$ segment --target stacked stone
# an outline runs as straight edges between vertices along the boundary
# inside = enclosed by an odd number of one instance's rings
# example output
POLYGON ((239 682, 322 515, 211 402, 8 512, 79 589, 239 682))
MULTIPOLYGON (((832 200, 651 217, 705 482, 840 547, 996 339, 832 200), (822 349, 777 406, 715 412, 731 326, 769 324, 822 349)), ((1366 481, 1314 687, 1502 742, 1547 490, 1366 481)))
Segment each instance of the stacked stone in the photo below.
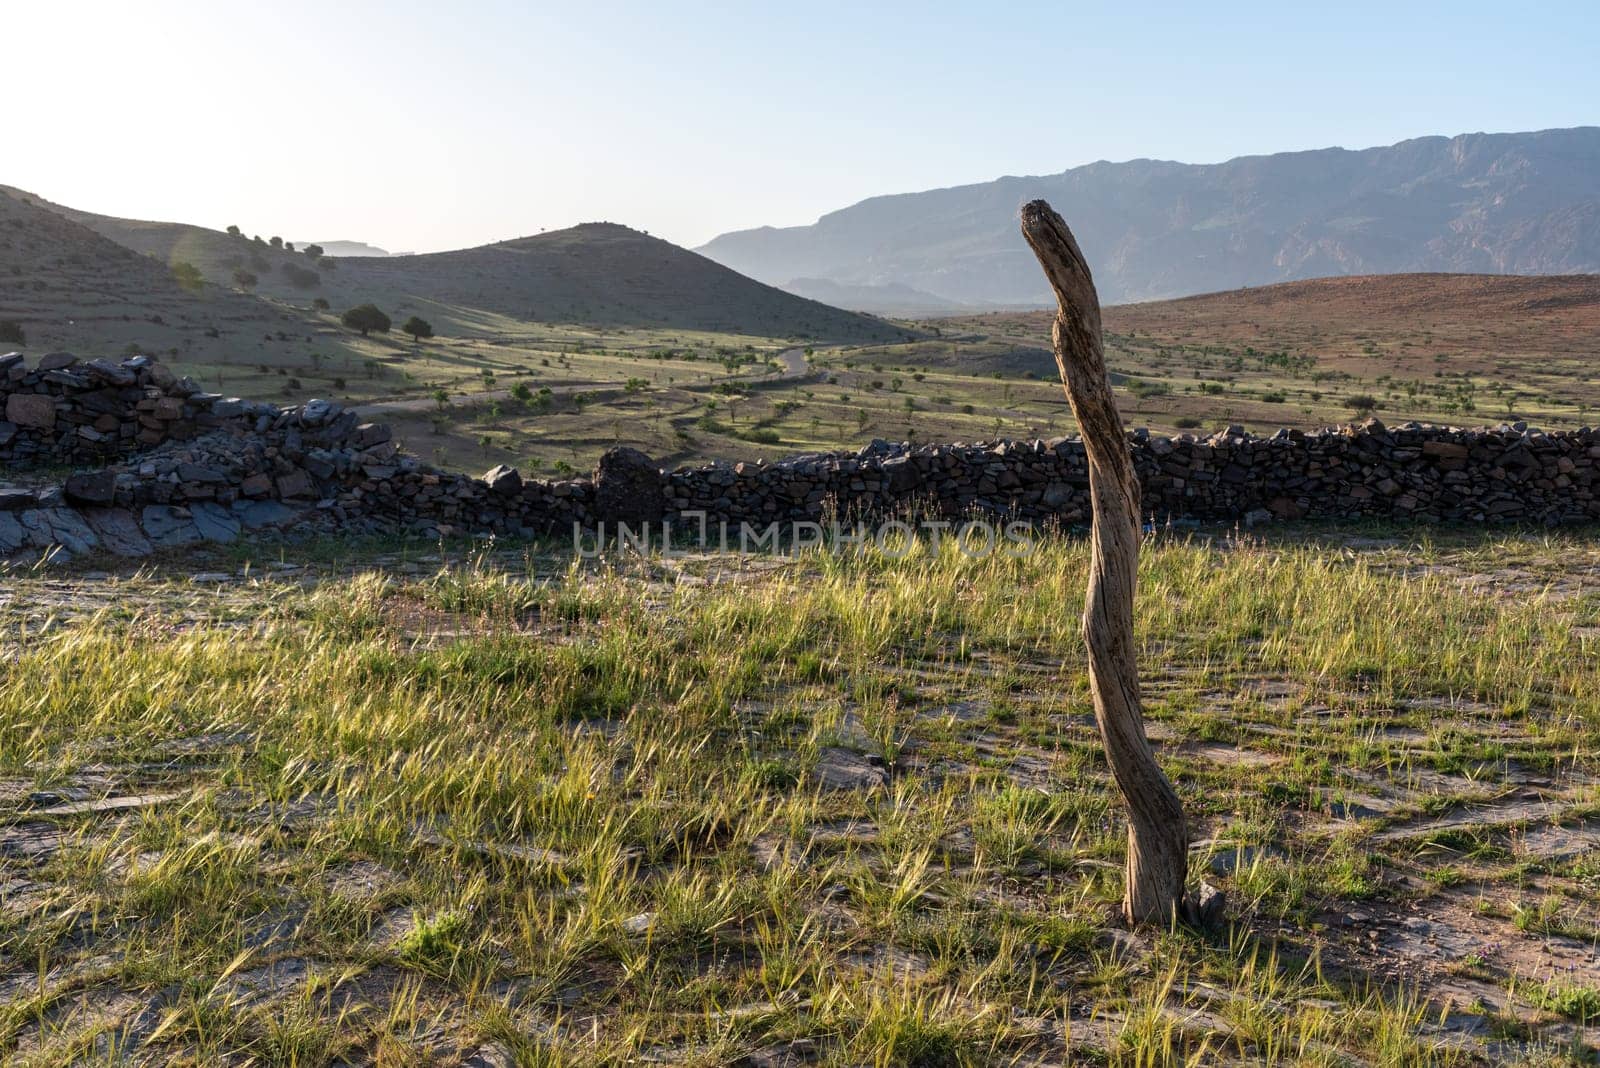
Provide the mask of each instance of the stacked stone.
POLYGON ((149 357, 139 356, 116 363, 104 359, 81 362, 69 353, 48 353, 31 369, 17 352, 0 357, 0 461, 22 466, 94 462, 143 450, 165 441, 192 436, 217 414, 210 410, 219 397, 204 393, 191 380, 177 378, 149 357))
MULTIPOLYGON (((774 463, 717 464, 665 473, 636 449, 610 450, 592 479, 532 481, 503 465, 479 479, 433 468, 402 452, 386 426, 361 421, 356 412, 323 399, 285 408, 205 393, 148 358, 82 363, 63 353, 45 357, 32 370, 14 354, 0 358, 0 461, 16 469, 65 463, 88 467, 51 490, 0 490, 0 559, 27 551, 83 553, 99 548, 136 557, 162 547, 233 540, 246 532, 325 532, 526 537, 673 518, 692 526, 691 512, 731 525, 919 516, 951 520, 980 516, 1069 525, 1087 522, 1090 508, 1086 459, 1079 439, 921 446, 876 441, 857 452, 800 455, 774 463)), ((1359 426, 1255 437, 1236 426, 1210 436, 1159 437, 1137 430, 1128 438, 1150 518, 1256 523, 1304 518, 1553 523, 1600 520, 1600 434, 1591 428, 1550 434, 1520 424, 1473 430, 1410 423, 1391 429, 1371 419, 1359 426)))
MULTIPOLYGON (((1391 429, 1373 419, 1364 424, 1308 433, 1287 429, 1259 438, 1236 426, 1210 436, 1155 437, 1142 430, 1130 434, 1130 446, 1141 482, 1144 512, 1154 520, 1187 519, 1255 522, 1304 518, 1416 520, 1426 522, 1534 522, 1546 524, 1600 519, 1600 434, 1592 428, 1550 434, 1521 424, 1473 430, 1410 423, 1391 429)), ((953 518, 977 515, 1069 524, 1087 522, 1090 512, 1087 464, 1080 439, 917 446, 876 442, 857 453, 798 457, 772 464, 748 463, 679 470, 664 477, 670 512, 704 512, 714 520, 736 523, 815 519, 829 512, 841 516, 897 514, 911 508, 931 517, 953 518)))

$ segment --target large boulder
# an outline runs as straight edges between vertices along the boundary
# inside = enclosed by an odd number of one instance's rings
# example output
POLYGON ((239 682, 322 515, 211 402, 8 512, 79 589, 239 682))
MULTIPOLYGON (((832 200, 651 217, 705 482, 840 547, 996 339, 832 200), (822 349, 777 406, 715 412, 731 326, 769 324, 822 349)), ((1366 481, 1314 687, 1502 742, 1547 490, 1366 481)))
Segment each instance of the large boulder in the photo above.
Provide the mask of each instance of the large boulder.
POLYGON ((90 472, 75 473, 66 480, 64 487, 65 496, 71 503, 79 505, 109 505, 114 501, 116 490, 116 472, 108 468, 90 472))
POLYGON ((601 456, 594 478, 595 490, 594 511, 599 522, 635 524, 661 519, 666 511, 665 478, 656 463, 640 450, 619 446, 609 450, 601 456))
POLYGON ((54 427, 56 420, 55 402, 50 396, 43 394, 14 393, 7 399, 6 410, 6 420, 20 427, 49 430, 54 427))
POLYGON ((501 463, 486 473, 482 479, 491 491, 502 497, 513 497, 522 490, 523 481, 517 469, 501 463))

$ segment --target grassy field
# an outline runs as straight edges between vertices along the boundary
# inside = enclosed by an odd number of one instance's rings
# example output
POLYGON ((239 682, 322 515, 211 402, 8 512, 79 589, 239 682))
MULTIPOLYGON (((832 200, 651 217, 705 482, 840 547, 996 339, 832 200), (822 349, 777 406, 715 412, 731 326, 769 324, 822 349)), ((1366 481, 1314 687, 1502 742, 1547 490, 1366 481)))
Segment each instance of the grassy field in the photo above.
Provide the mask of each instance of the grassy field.
POLYGON ((179 580, 157 572, 9 577, 0 602, 0 1057, 13 1064, 456 1064, 606 1065, 1495 1064, 1590 1063, 1600 1010, 1600 800, 1595 787, 1600 736, 1600 544, 1588 536, 1448 535, 1437 541, 1363 530, 1250 541, 1157 540, 1145 551, 1138 612, 1150 733, 1194 820, 1193 870, 1228 890, 1231 926, 1215 934, 1116 930, 1124 833, 1095 738, 1076 625, 1088 547, 1054 540, 1026 559, 933 554, 625 560, 576 568, 564 554, 442 557, 438 548, 295 561, 243 552, 185 564, 217 572, 179 580))
MULTIPOLYGON (((1600 371, 1593 360, 1600 347, 1600 281, 1593 276, 1394 275, 1322 279, 1105 309, 1109 363, 1119 386, 1119 401, 1128 423, 1166 430, 1212 430, 1235 422, 1266 432, 1281 426, 1315 427, 1355 419, 1373 411, 1390 424, 1409 419, 1464 425, 1523 420, 1545 427, 1589 425, 1600 410, 1600 371)), ((1050 322, 1046 313, 988 315, 940 321, 949 365, 961 362, 960 352, 1048 350, 1050 322)), ((1050 378, 1054 370, 1047 356, 1016 368, 1050 378)), ((939 344, 923 343, 923 363, 938 359, 939 344)), ((1053 400, 1045 388, 1035 404, 1053 400)))

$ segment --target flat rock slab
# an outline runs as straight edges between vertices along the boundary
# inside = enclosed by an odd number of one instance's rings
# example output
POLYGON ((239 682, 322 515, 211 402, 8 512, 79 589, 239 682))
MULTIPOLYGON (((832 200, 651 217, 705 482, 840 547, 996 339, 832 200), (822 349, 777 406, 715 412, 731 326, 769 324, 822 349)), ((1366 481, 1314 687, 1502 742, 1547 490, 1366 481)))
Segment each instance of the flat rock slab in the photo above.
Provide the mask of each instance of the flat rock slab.
POLYGON ((27 542, 27 534, 14 512, 0 510, 0 557, 9 556, 23 547, 27 542))
POLYGON ((101 545, 109 552, 120 557, 137 558, 149 555, 153 548, 131 512, 124 509, 100 508, 89 508, 82 511, 83 519, 99 538, 101 545))
POLYGON ((241 522, 226 509, 212 502, 203 502, 192 506, 191 511, 193 522, 201 537, 207 541, 224 544, 232 543, 238 538, 241 528, 241 522))
POLYGON ((104 798, 93 800, 73 801, 44 808, 29 810, 28 815, 58 817, 132 810, 150 807, 170 802, 183 797, 183 793, 176 792, 104 798))
POLYGON ((515 1068, 517 1061, 509 1048, 497 1042, 492 1042, 481 1046, 462 1062, 462 1068, 515 1068))
POLYGON ((1233 767, 1246 767, 1265 766, 1281 762, 1285 759, 1282 755, 1264 753, 1256 750, 1217 743, 1200 743, 1191 745, 1186 744, 1178 748, 1178 754, 1208 763, 1233 767))
POLYGON ((100 544, 95 533, 74 509, 57 507, 17 513, 24 529, 28 532, 30 544, 39 549, 50 549, 58 546, 75 555, 88 554, 100 544))
POLYGON ((191 517, 168 505, 149 505, 143 509, 140 520, 143 530, 155 546, 164 548, 179 547, 196 543, 202 540, 201 534, 191 517))
POLYGON ((239 502, 234 505, 234 514, 244 527, 251 530, 256 530, 278 526, 292 521, 301 515, 301 511, 277 501, 265 500, 261 501, 239 502))
POLYGON ((1501 830, 1518 825, 1544 823, 1559 819, 1573 807, 1573 801, 1566 799, 1548 799, 1533 797, 1518 797, 1496 802, 1467 804, 1449 816, 1398 825, 1379 832, 1373 836, 1372 841, 1382 842, 1405 841, 1448 831, 1481 831, 1501 830))
POLYGON ((226 996, 235 1006, 246 1006, 276 1000, 295 991, 304 983, 310 972, 309 961, 298 957, 288 957, 259 968, 237 973, 218 983, 212 997, 226 996))
POLYGON ((875 763, 864 754, 853 750, 837 747, 828 747, 821 750, 813 775, 821 789, 832 791, 862 791, 885 787, 889 783, 886 769, 880 763, 875 763))
POLYGON ((62 831, 55 824, 39 821, 0 827, 0 857, 37 863, 46 860, 60 849, 63 837, 62 831))

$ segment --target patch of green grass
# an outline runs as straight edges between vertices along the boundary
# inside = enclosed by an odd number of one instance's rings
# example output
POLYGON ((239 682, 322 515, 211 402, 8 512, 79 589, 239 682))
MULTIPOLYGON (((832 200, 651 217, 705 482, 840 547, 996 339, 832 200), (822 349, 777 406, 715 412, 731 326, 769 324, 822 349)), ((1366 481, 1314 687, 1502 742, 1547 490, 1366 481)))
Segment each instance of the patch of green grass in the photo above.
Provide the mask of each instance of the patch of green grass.
MULTIPOLYGON (((1583 937, 1598 892, 1591 858, 1512 868, 1502 825, 1426 831, 1432 819, 1505 795, 1506 761, 1458 775, 1416 766, 1418 702, 1445 693, 1474 712, 1437 711, 1430 739, 1466 738, 1481 709, 1516 709, 1496 727, 1506 746, 1590 774, 1600 676, 1558 603, 1506 598, 1310 542, 1210 544, 1157 538, 1143 556, 1137 622, 1158 755, 1175 772, 1198 837, 1217 840, 1232 927, 1220 933, 1114 932, 1127 830, 1100 752, 1076 625, 1089 549, 1077 540, 1047 541, 1033 557, 973 559, 920 544, 902 561, 874 553, 587 564, 500 551, 419 561, 394 548, 396 568, 331 563, 319 582, 262 577, 207 592, 145 576, 116 587, 116 608, 70 614, 56 582, 90 593, 92 578, 17 578, 0 695, 0 837, 62 831, 35 862, 8 843, 0 961, 16 995, 0 1013, 0 1056, 56 1064, 88 1040, 70 1007, 84 990, 162 1002, 167 1025, 144 1051, 157 1060, 335 1063, 339 1057, 441 1058, 493 1038, 528 1063, 619 1064, 669 1056, 707 1065, 783 1050, 827 1065, 1058 1063, 1078 1054, 1131 1065, 1217 1059, 1289 1064, 1317 1049, 1333 1060, 1423 1064, 1457 1055, 1430 1042, 1417 991, 1343 986, 1321 974, 1318 947, 1347 951, 1363 932, 1329 920, 1345 910, 1399 915, 1418 896, 1481 885, 1484 952, 1472 975, 1504 975, 1491 943, 1530 934, 1583 937), (120 811, 30 815, 29 793, 44 789, 155 798, 120 811), (1325 801, 1342 793, 1398 798, 1384 819, 1330 823, 1325 801), (259 996, 234 985, 288 961, 293 980, 259 996), (1259 697, 1263 678, 1294 692, 1287 706, 1259 697)), ((1582 546, 1499 538, 1428 553, 1569 557, 1582 546)))

